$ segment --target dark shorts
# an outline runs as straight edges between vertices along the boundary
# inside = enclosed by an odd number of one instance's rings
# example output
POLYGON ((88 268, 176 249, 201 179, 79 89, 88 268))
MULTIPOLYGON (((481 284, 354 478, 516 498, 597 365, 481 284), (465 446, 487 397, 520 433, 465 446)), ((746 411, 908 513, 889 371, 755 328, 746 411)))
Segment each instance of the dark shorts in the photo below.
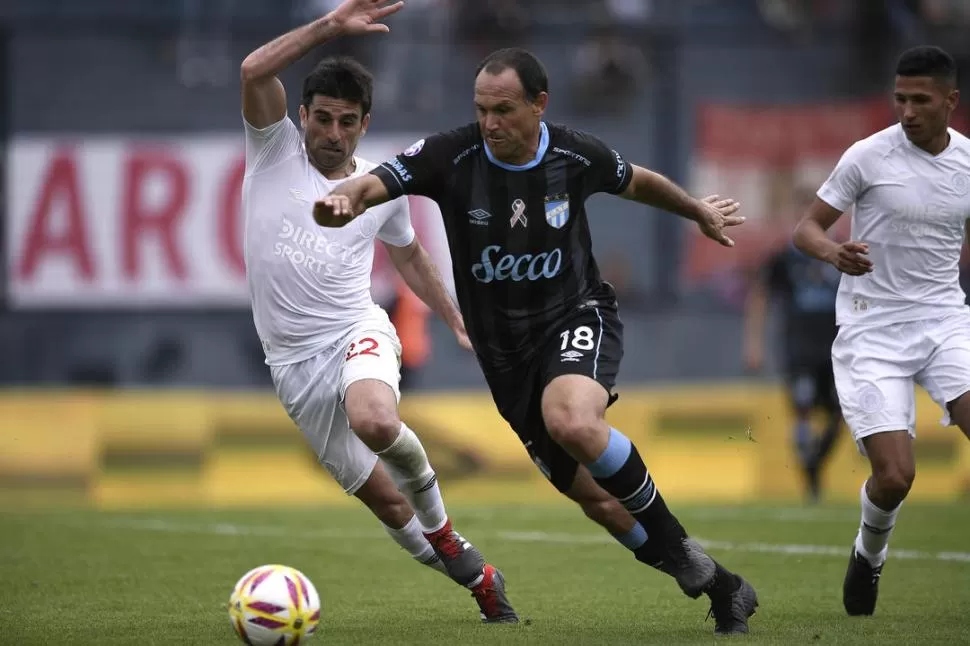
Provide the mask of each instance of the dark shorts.
POLYGON ((552 440, 543 421, 541 403, 544 389, 556 377, 573 374, 587 376, 601 384, 609 395, 608 406, 618 398, 613 392, 623 352, 622 340, 623 326, 613 306, 583 307, 553 328, 542 348, 513 369, 498 371, 483 370, 497 409, 519 437, 533 461, 559 491, 566 492, 572 485, 578 464, 566 451, 552 440))
POLYGON ((805 410, 819 407, 834 415, 840 414, 840 404, 834 381, 831 349, 819 348, 817 352, 809 353, 790 354, 787 361, 785 379, 791 402, 796 409, 805 410))

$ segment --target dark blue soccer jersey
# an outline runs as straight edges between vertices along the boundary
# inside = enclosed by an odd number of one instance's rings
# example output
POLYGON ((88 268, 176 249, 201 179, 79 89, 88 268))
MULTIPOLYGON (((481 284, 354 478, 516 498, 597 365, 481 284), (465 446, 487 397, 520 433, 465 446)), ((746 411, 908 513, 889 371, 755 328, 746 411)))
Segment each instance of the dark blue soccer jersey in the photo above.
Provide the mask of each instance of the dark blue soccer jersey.
POLYGON ((790 245, 770 258, 765 267, 765 281, 771 292, 780 301, 786 352, 791 356, 827 354, 837 333, 835 303, 841 275, 839 271, 829 263, 812 258, 790 245))
POLYGON ((553 327, 586 301, 610 297, 611 291, 603 287, 593 254, 585 207, 588 197, 599 192, 620 193, 629 185, 633 169, 620 155, 593 136, 557 125, 543 123, 539 149, 533 162, 513 167, 493 159, 475 123, 428 137, 372 171, 384 183, 392 198, 405 194, 428 196, 440 206, 451 252, 457 296, 468 333, 484 366, 501 370, 529 357, 545 340, 553 327))

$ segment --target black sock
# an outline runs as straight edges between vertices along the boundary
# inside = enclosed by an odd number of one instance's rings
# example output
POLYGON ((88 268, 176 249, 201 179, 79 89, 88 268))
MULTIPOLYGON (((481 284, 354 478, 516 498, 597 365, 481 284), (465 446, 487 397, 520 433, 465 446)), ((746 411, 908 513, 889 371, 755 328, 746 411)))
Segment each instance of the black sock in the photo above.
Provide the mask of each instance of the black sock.
POLYGON ((638 560, 653 565, 665 559, 671 545, 678 547, 687 534, 665 504, 637 450, 625 435, 612 428, 606 451, 595 461, 587 465, 596 482, 619 501, 643 527, 647 536, 646 542, 634 551, 638 560))

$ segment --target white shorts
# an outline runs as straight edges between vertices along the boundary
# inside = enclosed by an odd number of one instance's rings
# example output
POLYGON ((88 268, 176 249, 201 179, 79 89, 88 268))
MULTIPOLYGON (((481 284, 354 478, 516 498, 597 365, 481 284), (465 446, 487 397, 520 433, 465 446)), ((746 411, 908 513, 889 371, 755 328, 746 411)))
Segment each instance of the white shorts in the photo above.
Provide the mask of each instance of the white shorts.
POLYGON ((959 311, 945 316, 876 327, 864 326, 842 326, 832 347, 833 372, 841 406, 846 422, 862 451, 862 438, 882 432, 907 430, 914 438, 916 415, 914 385, 919 383, 943 410, 942 425, 950 425, 950 420, 947 404, 970 390, 970 311, 959 311))
POLYGON ((400 365, 401 345, 393 326, 388 325, 382 329, 373 329, 375 325, 357 328, 339 343, 312 358, 298 363, 271 367, 272 378, 279 398, 289 416, 299 428, 325 468, 349 495, 354 495, 371 474, 378 458, 351 430, 343 405, 346 390, 353 382, 373 378, 390 386, 399 400, 400 365))

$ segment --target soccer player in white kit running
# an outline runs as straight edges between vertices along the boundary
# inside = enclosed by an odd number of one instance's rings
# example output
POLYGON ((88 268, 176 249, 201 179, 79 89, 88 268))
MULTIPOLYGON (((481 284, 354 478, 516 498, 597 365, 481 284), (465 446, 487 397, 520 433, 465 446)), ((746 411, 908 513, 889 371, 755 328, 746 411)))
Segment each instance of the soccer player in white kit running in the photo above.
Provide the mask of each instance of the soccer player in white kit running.
POLYGON ((321 463, 349 495, 355 495, 379 518, 390 536, 416 560, 440 571, 471 591, 486 623, 516 623, 517 617, 505 596, 503 575, 485 561, 481 553, 451 527, 434 473, 421 442, 398 416, 400 343, 386 313, 371 300, 370 284, 375 238, 386 244, 390 257, 410 288, 450 325, 463 347, 471 348, 460 316, 429 256, 416 239, 405 197, 374 208, 345 229, 321 230, 312 222, 313 201, 330 193, 339 182, 371 171, 376 165, 353 155, 369 123, 373 78, 359 63, 347 58, 324 59, 304 81, 300 115, 303 134, 287 116, 285 91, 276 75, 317 46, 337 36, 388 31, 379 21, 401 7, 383 0, 347 0, 330 14, 284 35, 252 52, 241 66, 242 100, 246 139, 246 168, 242 199, 246 222, 245 259, 255 323, 280 401, 318 456, 321 463))
POLYGON ((844 154, 794 233, 794 242, 802 251, 831 263, 843 273, 837 297, 838 336, 832 348, 834 376, 844 416, 862 453, 868 456, 872 471, 861 491, 862 516, 843 587, 843 602, 848 615, 873 615, 880 577, 898 511, 915 478, 914 452, 915 422, 914 383, 923 387, 943 410, 943 425, 955 424, 970 438, 970 316, 960 284, 958 265, 970 211, 970 140, 948 126, 958 100, 955 63, 947 53, 937 47, 920 47, 904 51, 897 64, 894 95, 898 123, 854 144, 844 154), (837 245, 825 232, 852 205, 851 241, 837 245))

